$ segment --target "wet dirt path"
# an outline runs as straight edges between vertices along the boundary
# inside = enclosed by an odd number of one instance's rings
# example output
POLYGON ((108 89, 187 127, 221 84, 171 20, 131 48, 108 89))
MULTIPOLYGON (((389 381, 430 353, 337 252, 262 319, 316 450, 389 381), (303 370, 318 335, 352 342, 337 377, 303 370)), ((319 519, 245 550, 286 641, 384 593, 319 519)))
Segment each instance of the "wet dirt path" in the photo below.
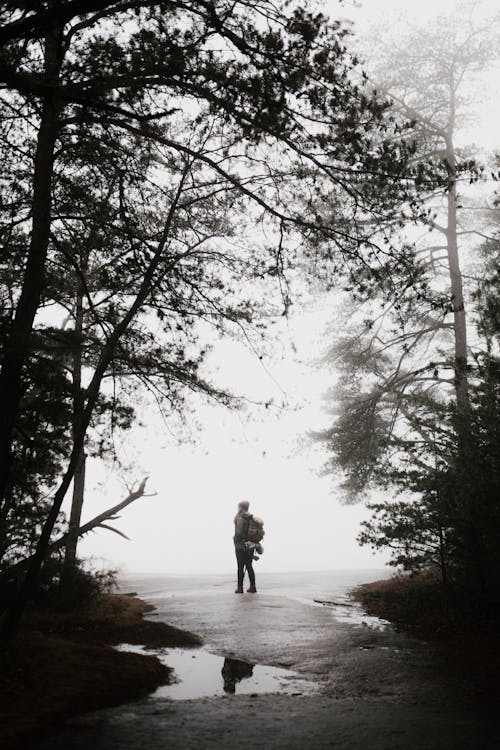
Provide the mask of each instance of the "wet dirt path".
POLYGON ((471 701, 467 686, 450 684, 440 667, 444 656, 436 647, 395 632, 390 628, 376 627, 355 608, 314 606, 312 599, 277 594, 272 587, 256 595, 236 596, 223 584, 203 590, 185 590, 168 596, 151 595, 150 600, 157 608, 153 616, 202 635, 207 652, 254 665, 267 665, 296 672, 304 682, 297 694, 239 695, 237 680, 235 695, 176 700, 158 696, 114 709, 102 711, 72 722, 64 733, 40 745, 40 750, 126 750, 139 747, 154 750, 197 748, 228 750, 253 747, 304 750, 324 748, 386 750, 448 750, 499 748, 497 727, 486 710, 471 701))

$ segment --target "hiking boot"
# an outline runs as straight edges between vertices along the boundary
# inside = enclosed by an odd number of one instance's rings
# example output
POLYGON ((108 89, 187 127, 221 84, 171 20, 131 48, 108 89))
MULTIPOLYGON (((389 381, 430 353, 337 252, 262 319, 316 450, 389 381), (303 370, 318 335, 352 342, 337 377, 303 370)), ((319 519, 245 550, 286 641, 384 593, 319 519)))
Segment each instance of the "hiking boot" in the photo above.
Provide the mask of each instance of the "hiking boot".
POLYGON ((247 589, 247 593, 257 593, 257 590, 255 586, 251 586, 247 589))
POLYGON ((234 593, 237 594, 243 594, 244 592, 242 587, 237 587, 237 588, 234 593))

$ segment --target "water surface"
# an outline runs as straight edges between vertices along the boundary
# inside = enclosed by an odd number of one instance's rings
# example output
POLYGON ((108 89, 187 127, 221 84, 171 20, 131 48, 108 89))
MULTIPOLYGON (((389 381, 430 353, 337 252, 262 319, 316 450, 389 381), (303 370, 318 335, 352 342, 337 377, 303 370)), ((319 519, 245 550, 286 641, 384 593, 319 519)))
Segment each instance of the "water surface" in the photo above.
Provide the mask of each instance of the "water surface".
POLYGON ((256 665, 237 659, 215 655, 202 648, 190 649, 174 648, 153 650, 130 644, 122 644, 119 649, 136 653, 153 654, 174 671, 172 683, 159 687, 152 697, 182 700, 229 695, 254 695, 272 693, 291 695, 311 694, 316 689, 312 681, 303 679, 293 671, 272 666, 256 665))

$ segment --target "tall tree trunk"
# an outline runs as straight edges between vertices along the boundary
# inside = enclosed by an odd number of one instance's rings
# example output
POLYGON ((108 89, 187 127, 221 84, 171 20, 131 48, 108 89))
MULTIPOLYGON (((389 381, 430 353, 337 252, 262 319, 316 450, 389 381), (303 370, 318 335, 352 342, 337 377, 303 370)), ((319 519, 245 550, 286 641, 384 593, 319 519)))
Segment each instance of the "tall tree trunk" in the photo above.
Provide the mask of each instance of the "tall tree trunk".
MULTIPOLYGON (((84 499, 86 462, 85 447, 81 448, 73 481, 73 491, 68 532, 66 540, 64 560, 61 583, 61 594, 63 599, 67 599, 71 591, 76 561, 77 547, 84 499)), ((82 355, 84 312, 83 298, 84 293, 82 277, 77 273, 76 278, 75 316, 75 348, 73 356, 72 374, 73 380, 73 421, 72 430, 74 443, 76 439, 83 417, 84 405, 84 394, 82 390, 82 355)), ((85 276, 87 268, 87 260, 82 252, 80 260, 80 272, 85 276)))
POLYGON ((61 105, 57 95, 57 88, 62 62, 62 29, 56 28, 48 33, 45 40, 45 61, 44 65, 45 79, 54 86, 54 92, 46 95, 43 100, 35 153, 32 193, 32 217, 31 234, 21 292, 4 350, 0 379, 0 509, 7 495, 11 478, 15 425, 23 390, 23 371, 30 351, 32 330, 44 285, 44 275, 50 234, 52 190, 55 144, 58 137, 61 105))
POLYGON ((447 225, 446 236, 452 307, 454 318, 454 355, 455 387, 456 399, 460 421, 466 426, 469 404, 467 361, 468 357, 466 315, 463 292, 462 272, 460 266, 457 231, 457 172, 454 142, 454 134, 456 126, 456 95, 457 85, 453 68, 451 67, 448 81, 449 89, 449 121, 445 138, 448 175, 447 210, 447 225))
POLYGON ((453 181, 447 194, 448 210, 448 218, 446 235, 452 306, 454 319, 454 359, 456 400, 460 412, 466 413, 469 404, 467 362, 468 358, 466 316, 463 292, 462 272, 460 266, 457 236, 457 203, 456 182, 453 181))
POLYGON ((73 490, 68 533, 65 548, 65 553, 63 575, 67 580, 62 582, 64 589, 66 582, 70 580, 75 566, 78 537, 78 531, 80 527, 81 518, 84 499, 86 468, 86 458, 85 451, 81 450, 78 463, 73 480, 73 490))

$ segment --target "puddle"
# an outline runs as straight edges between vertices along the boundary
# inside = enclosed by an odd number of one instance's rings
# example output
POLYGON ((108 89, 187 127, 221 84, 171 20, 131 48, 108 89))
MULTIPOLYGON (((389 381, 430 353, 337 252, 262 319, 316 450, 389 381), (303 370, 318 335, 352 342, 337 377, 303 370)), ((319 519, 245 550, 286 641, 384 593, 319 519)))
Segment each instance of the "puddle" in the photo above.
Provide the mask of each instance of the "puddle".
POLYGON ((268 666, 250 664, 239 660, 217 656, 202 649, 148 649, 144 647, 128 644, 120 644, 118 650, 146 654, 154 654, 165 664, 174 669, 174 683, 157 688, 152 697, 182 700, 236 694, 254 694, 277 693, 291 695, 310 694, 316 690, 315 685, 294 672, 286 669, 268 666))
POLYGON ((369 615, 365 613, 360 604, 354 601, 348 596, 340 595, 335 601, 331 600, 314 599, 314 605, 324 607, 331 609, 336 620, 356 625, 361 625, 374 630, 384 630, 392 628, 391 623, 381 618, 369 615))

